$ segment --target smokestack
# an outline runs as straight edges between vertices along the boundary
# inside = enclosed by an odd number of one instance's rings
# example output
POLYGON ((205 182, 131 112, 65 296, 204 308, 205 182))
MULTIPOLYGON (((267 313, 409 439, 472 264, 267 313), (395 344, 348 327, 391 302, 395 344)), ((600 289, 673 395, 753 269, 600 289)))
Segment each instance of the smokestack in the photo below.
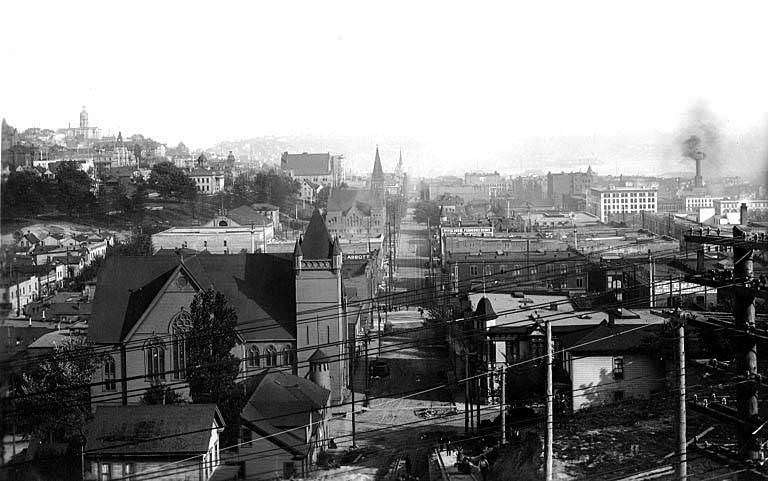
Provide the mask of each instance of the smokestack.
POLYGON ((740 212, 740 225, 747 225, 748 223, 748 213, 747 204, 745 203, 741 203, 740 212))
POLYGON ((702 173, 702 169, 701 165, 702 161, 702 156, 698 156, 695 160, 696 164, 696 174, 694 180, 694 186, 698 188, 703 187, 702 173))
POLYGON ((702 160, 706 157, 705 153, 700 150, 701 143, 701 139, 695 135, 693 135, 684 142, 683 151, 683 155, 695 161, 696 169, 696 173, 694 179, 694 187, 698 188, 703 187, 702 170, 702 160))

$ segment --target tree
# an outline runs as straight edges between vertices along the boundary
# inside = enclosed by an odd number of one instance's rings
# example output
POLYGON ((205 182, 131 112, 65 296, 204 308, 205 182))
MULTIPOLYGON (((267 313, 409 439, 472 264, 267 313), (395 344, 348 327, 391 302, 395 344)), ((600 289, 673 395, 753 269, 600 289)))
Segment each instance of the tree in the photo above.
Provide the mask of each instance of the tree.
POLYGON ((227 425, 225 440, 230 441, 237 436, 239 415, 245 395, 235 382, 239 369, 239 360, 231 353, 238 341, 236 312, 228 303, 226 297, 221 293, 212 289, 197 292, 190 306, 191 327, 187 340, 187 379, 190 389, 190 396, 193 403, 215 403, 219 408, 227 425))
POLYGON ((164 405, 177 404, 183 403, 183 399, 181 395, 170 387, 160 382, 153 382, 151 386, 146 390, 141 400, 142 404, 149 405, 156 405, 160 404, 164 405))
POLYGON ((59 165, 55 175, 58 187, 59 201, 70 217, 75 212, 82 212, 90 208, 96 199, 91 191, 93 187, 92 179, 84 171, 80 170, 78 162, 64 162, 59 165))
POLYGON ((428 220, 431 225, 438 225, 440 220, 440 207, 438 203, 433 201, 428 201, 420 201, 415 205, 414 218, 418 223, 427 223, 428 220))
POLYGON ((47 196, 47 191, 45 183, 42 179, 33 173, 25 171, 17 172, 14 171, 9 174, 7 181, 3 183, 0 193, 2 197, 2 207, 6 217, 11 213, 16 213, 30 215, 35 215, 41 212, 47 196))
POLYGON ((169 162, 161 162, 153 165, 149 180, 149 185, 165 198, 176 198, 188 200, 194 200, 197 193, 196 187, 194 182, 185 172, 169 162))
POLYGON ((239 360, 231 353, 238 340, 236 328, 237 322, 237 315, 223 294, 212 289, 207 289, 196 294, 190 306, 191 326, 188 344, 188 371, 187 376, 190 386, 190 396, 194 402, 219 402, 231 388, 238 373, 239 360))
POLYGON ((94 372, 103 363, 103 358, 95 354, 83 336, 75 336, 65 341, 54 349, 53 355, 45 356, 33 371, 23 374, 18 396, 13 401, 18 426, 41 440, 54 441, 70 441, 83 435, 83 428, 90 415, 90 383, 94 372))
POLYGON ((285 174, 272 171, 267 172, 260 172, 253 176, 241 176, 235 179, 233 187, 233 194, 242 201, 247 203, 264 202, 270 203, 283 208, 287 207, 290 201, 294 199, 300 188, 300 184, 296 180, 285 174))

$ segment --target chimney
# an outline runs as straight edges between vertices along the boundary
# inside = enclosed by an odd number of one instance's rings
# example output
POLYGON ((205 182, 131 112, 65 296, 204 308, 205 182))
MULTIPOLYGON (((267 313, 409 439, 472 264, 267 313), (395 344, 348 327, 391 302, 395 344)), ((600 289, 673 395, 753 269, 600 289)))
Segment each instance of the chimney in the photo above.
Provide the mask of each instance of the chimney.
POLYGON ((748 210, 746 202, 742 202, 740 208, 740 225, 747 225, 748 223, 748 210))
POLYGON ((701 156, 697 156, 695 160, 696 170, 696 172, 694 180, 694 186, 698 188, 703 187, 702 173, 701 164, 702 160, 701 156))

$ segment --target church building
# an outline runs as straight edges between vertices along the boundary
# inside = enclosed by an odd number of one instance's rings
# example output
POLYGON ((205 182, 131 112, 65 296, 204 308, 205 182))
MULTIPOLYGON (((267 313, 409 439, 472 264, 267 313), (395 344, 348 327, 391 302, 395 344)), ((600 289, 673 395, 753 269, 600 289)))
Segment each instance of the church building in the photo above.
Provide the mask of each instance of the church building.
POLYGON ((93 405, 106 403, 135 404, 153 383, 165 383, 187 397, 185 337, 191 328, 190 305, 196 293, 202 289, 212 288, 224 294, 237 314, 239 341, 232 353, 240 359, 240 379, 245 380, 265 369, 276 369, 303 377, 327 378, 332 405, 341 403, 348 383, 347 341, 348 333, 342 282, 342 254, 338 240, 331 237, 319 212, 315 211, 303 237, 297 241, 293 253, 224 255, 203 253, 192 256, 109 257, 99 274, 89 331, 90 341, 109 354, 95 376, 92 397, 93 405))

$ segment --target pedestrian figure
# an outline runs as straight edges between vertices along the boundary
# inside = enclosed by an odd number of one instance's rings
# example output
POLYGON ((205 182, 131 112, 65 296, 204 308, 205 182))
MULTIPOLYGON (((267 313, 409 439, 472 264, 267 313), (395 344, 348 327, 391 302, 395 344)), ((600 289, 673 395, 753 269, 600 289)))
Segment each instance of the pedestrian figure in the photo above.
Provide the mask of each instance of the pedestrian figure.
POLYGON ((480 462, 479 460, 478 466, 480 470, 482 481, 487 481, 487 476, 489 469, 489 464, 485 456, 484 455, 480 457, 480 462))

